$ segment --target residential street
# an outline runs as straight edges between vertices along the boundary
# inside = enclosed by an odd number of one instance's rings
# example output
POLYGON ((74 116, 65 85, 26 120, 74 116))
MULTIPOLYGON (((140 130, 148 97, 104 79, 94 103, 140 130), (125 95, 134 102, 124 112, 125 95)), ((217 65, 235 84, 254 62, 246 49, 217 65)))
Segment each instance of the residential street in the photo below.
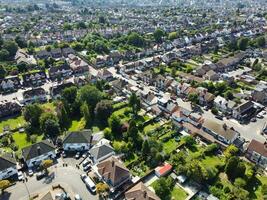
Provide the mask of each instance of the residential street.
POLYGON ((92 195, 80 178, 80 174, 83 172, 71 166, 66 167, 62 167, 62 165, 58 164, 50 168, 50 172, 55 174, 55 178, 51 180, 47 178, 48 179, 44 179, 37 181, 35 176, 28 178, 28 182, 24 183, 22 182, 17 182, 17 184, 7 189, 4 197, 0 197, 1 200, 28 200, 28 194, 27 189, 28 187, 28 190, 31 195, 40 192, 45 192, 46 191, 54 185, 60 184, 64 187, 70 188, 75 194, 79 194, 82 198, 83 199, 87 199, 94 200, 98 199, 98 195, 92 195), (25 183, 27 187, 26 189, 25 183))

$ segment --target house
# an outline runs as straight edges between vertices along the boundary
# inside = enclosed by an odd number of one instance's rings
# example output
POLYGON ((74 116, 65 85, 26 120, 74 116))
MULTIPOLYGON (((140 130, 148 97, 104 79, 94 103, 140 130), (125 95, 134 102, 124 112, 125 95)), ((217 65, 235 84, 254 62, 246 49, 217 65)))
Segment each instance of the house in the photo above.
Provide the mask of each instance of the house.
POLYGON ((21 82, 19 81, 21 81, 19 77, 18 76, 14 76, 12 77, 8 77, 1 80, 0 81, 0 91, 7 92, 15 91, 21 87, 21 82))
POLYGON ((236 118, 238 120, 243 121, 247 119, 255 113, 256 109, 254 107, 254 103, 251 101, 246 101, 240 105, 236 106, 233 110, 233 114, 232 114, 234 118, 236 118))
POLYGON ((71 47, 65 47, 67 48, 63 48, 62 51, 62 55, 66 58, 67 58, 69 54, 73 54, 74 56, 75 52, 71 47))
POLYGON ((160 200, 160 198, 153 192, 141 182, 140 182, 125 192, 125 199, 128 200, 160 200))
POLYGON ((54 66, 50 67, 48 72, 49 74, 49 78, 52 80, 60 80, 68 78, 72 75, 72 71, 69 65, 63 65, 59 66, 54 66))
POLYGON ((73 55, 74 54, 69 54, 68 57, 70 67, 73 72, 73 74, 78 74, 76 75, 87 73, 89 72, 89 65, 84 61, 77 56, 73 55))
POLYGON ((38 86, 43 85, 46 81, 47 77, 45 71, 39 71, 37 72, 30 73, 24 74, 22 75, 23 81, 24 86, 29 87, 34 86, 38 86))
POLYGON ((154 94, 155 93, 150 92, 150 91, 147 93, 146 94, 143 90, 141 93, 141 102, 144 107, 152 106, 153 105, 157 104, 158 99, 157 98, 154 94))
POLYGON ((92 134, 91 130, 82 130, 84 131, 70 132, 68 133, 63 140, 63 149, 66 151, 87 151, 91 148, 92 140, 92 134))
POLYGON ((115 93, 119 95, 123 94, 123 90, 125 89, 128 84, 128 82, 124 80, 120 79, 116 79, 118 80, 115 80, 110 83, 112 88, 115 92, 115 93))
POLYGON ((213 81, 218 81, 220 77, 219 74, 212 70, 210 70, 204 75, 204 79, 206 80, 213 81))
POLYGON ((253 100, 262 104, 266 104, 267 102, 267 82, 263 81, 260 81, 256 86, 255 90, 252 93, 252 98, 253 100))
POLYGON ((99 79, 109 81, 113 79, 113 75, 109 70, 105 69, 102 69, 98 71, 97 76, 99 79))
POLYGON ((114 150, 111 146, 109 141, 105 139, 101 139, 100 141, 89 150, 91 160, 92 160, 94 164, 98 163, 104 160, 113 155, 115 155, 115 151, 114 150))
POLYGON ((59 85, 52 86, 50 89, 50 93, 53 99, 57 99, 61 97, 61 94, 64 89, 67 88, 74 86, 74 83, 70 82, 65 82, 67 83, 63 83, 59 85))
POLYGON ((18 49, 14 58, 17 64, 23 64, 32 65, 36 65, 37 63, 34 57, 32 56, 31 56, 25 52, 26 51, 22 49, 18 49))
POLYGON ((211 104, 212 104, 215 97, 213 94, 209 93, 207 89, 202 87, 198 87, 197 89, 196 87, 196 94, 198 94, 199 104, 202 105, 207 106, 211 106, 211 104))
POLYGON ((122 162, 115 157, 113 156, 110 157, 102 161, 98 164, 96 165, 94 170, 96 175, 107 184, 109 185, 111 192, 113 192, 119 187, 125 183, 131 180, 131 178, 130 171, 126 168, 122 162))
POLYGON ((238 138, 239 134, 239 133, 232 128, 226 126, 228 125, 225 124, 221 125, 214 121, 209 119, 205 119, 203 124, 202 125, 202 130, 211 135, 216 139, 228 145, 231 144, 238 138))
POLYGON ((39 166, 43 160, 47 160, 50 159, 52 160, 56 158, 55 150, 56 148, 54 145, 47 140, 44 140, 26 147, 22 149, 22 156, 28 167, 30 168, 39 166))
POLYGON ((44 89, 42 88, 33 88, 35 89, 31 89, 23 92, 22 97, 23 95, 23 99, 22 99, 19 101, 23 104, 27 104, 37 102, 46 102, 47 100, 46 93, 44 89))
POLYGON ((10 101, 8 102, 0 102, 0 118, 7 117, 18 114, 21 112, 22 108, 22 106, 16 101, 10 101))
POLYGON ((42 50, 37 52, 36 53, 36 57, 39 59, 49 59, 47 58, 51 57, 50 51, 49 53, 47 50, 42 50))
POLYGON ((221 60, 216 63, 217 67, 216 71, 217 70, 219 72, 224 72, 233 70, 236 66, 238 64, 245 58, 246 54, 243 52, 241 52, 231 57, 221 59, 221 60))
POLYGON ((214 100, 213 105, 220 111, 227 114, 232 114, 233 110, 234 106, 235 108, 236 103, 234 101, 230 101, 229 99, 229 101, 224 98, 220 96, 217 96, 214 100))
POLYGON ((51 52, 50 53, 52 57, 56 59, 57 58, 63 57, 62 56, 62 52, 60 48, 54 48, 56 49, 51 49, 51 52))
POLYGON ((165 162, 163 165, 159 166, 156 168, 155 169, 155 173, 158 177, 162 177, 167 175, 167 174, 171 173, 172 169, 172 165, 169 165, 171 164, 165 162))
POLYGON ((250 160, 258 165, 259 165, 264 168, 266 168, 267 166, 267 146, 266 142, 264 143, 262 143, 258 141, 253 139, 250 143, 247 149, 246 153, 246 157, 250 160))
POLYGON ((12 154, 5 154, 0 156, 0 180, 7 179, 8 179, 13 176, 17 175, 16 161, 12 154))

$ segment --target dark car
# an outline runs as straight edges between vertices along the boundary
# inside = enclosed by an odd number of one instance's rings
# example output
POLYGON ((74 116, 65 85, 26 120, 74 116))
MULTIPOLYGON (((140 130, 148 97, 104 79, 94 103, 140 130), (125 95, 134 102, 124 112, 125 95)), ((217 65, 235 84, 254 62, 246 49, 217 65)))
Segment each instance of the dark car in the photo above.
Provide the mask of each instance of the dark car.
POLYGON ((91 165, 90 164, 85 166, 84 165, 83 169, 85 172, 90 170, 91 169, 91 165))
POLYGON ((36 175, 36 179, 39 180, 40 180, 46 176, 46 173, 44 172, 38 172, 36 175))
POLYGON ((223 120, 223 116, 219 115, 217 115, 214 117, 220 120, 223 120))

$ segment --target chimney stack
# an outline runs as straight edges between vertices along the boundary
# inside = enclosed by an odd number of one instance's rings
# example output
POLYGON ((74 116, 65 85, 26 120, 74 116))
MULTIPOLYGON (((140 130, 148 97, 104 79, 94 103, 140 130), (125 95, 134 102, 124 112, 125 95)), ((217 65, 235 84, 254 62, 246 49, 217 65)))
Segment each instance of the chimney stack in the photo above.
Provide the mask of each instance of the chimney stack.
POLYGON ((37 146, 37 153, 39 157, 41 154, 41 150, 40 146, 37 146))

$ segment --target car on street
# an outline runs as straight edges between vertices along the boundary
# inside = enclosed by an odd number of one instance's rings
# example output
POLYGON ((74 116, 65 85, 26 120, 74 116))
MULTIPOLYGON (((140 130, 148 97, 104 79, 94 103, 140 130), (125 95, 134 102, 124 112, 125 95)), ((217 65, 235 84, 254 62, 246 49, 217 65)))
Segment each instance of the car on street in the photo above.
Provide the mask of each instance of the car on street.
POLYGON ((21 181, 24 179, 24 176, 22 172, 20 170, 18 173, 18 180, 21 181))
POLYGON ((84 179, 88 176, 85 174, 81 174, 80 176, 83 182, 84 182, 84 179))
POLYGON ((80 152, 77 152, 75 156, 76 159, 79 159, 81 155, 80 152))
POLYGON ((33 176, 33 170, 32 169, 28 169, 28 174, 30 177, 33 176))
POLYGON ((220 120, 223 120, 223 116, 219 115, 217 115, 214 117, 220 120))
POLYGON ((84 152, 86 153, 83 153, 82 158, 86 158, 88 156, 88 152, 84 152))
POLYGON ((260 119, 264 118, 262 117, 264 116, 260 113, 258 113, 256 117, 260 119))
POLYGON ((42 172, 38 172, 36 175, 36 180, 40 180, 46 176, 46 174, 43 170, 42 172))
POLYGON ((85 159, 82 164, 83 168, 84 167, 87 165, 91 163, 89 159, 85 159))
POLYGON ((252 122, 256 122, 257 121, 255 117, 250 120, 252 122))

